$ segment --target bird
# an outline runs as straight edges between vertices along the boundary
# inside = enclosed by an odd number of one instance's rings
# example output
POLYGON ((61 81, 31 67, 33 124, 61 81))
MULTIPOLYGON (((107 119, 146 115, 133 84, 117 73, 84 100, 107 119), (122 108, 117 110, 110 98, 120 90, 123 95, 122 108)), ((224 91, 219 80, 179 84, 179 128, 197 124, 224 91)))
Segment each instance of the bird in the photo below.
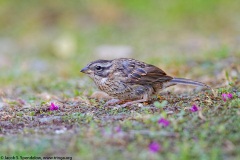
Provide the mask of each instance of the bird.
POLYGON ((105 106, 126 102, 123 106, 126 106, 138 103, 149 101, 153 95, 157 95, 161 91, 166 88, 178 84, 198 86, 208 88, 212 88, 207 85, 201 82, 195 81, 190 79, 180 78, 176 78, 168 75, 160 68, 155 66, 135 59, 127 58, 117 58, 119 59, 107 60, 98 60, 91 62, 79 71, 86 74, 95 82, 95 83, 98 88, 102 91, 114 98, 106 103, 105 106))

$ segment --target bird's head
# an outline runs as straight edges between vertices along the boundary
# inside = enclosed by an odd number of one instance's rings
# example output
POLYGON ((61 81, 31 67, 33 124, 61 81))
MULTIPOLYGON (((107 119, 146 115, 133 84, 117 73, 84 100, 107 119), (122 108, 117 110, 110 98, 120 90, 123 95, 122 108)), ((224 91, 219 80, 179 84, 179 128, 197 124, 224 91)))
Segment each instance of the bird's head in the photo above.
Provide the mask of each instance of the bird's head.
POLYGON ((80 72, 87 74, 88 76, 94 79, 95 75, 96 76, 104 78, 108 76, 110 74, 112 65, 112 60, 96 60, 98 61, 94 61, 85 66, 80 72))

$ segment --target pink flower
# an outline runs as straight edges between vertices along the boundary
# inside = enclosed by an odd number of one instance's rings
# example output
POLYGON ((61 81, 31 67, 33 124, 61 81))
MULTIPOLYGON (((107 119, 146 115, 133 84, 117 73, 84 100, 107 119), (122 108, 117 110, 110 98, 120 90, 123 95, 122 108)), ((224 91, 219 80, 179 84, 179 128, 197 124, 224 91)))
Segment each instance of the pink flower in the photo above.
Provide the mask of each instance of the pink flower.
POLYGON ((225 94, 222 94, 222 98, 225 103, 227 99, 227 94, 223 93, 225 94))
POLYGON ((228 93, 227 96, 229 99, 232 99, 233 97, 231 93, 228 93))
POLYGON ((171 123, 169 121, 163 118, 161 118, 158 120, 158 124, 160 124, 164 126, 165 127, 166 127, 171 123))
POLYGON ((50 111, 58 110, 60 108, 52 102, 50 106, 49 107, 50 111))
POLYGON ((121 127, 119 126, 118 126, 114 128, 114 131, 118 133, 122 131, 121 127))
POLYGON ((222 99, 225 103, 228 99, 232 99, 233 97, 234 96, 230 93, 225 94, 227 93, 223 93, 222 95, 222 99))
POLYGON ((190 108, 191 112, 196 112, 200 109, 197 107, 198 106, 194 104, 191 108, 191 110, 190 108))
POLYGON ((149 151, 155 153, 159 152, 161 148, 160 144, 159 143, 154 141, 155 142, 151 142, 149 145, 149 151))

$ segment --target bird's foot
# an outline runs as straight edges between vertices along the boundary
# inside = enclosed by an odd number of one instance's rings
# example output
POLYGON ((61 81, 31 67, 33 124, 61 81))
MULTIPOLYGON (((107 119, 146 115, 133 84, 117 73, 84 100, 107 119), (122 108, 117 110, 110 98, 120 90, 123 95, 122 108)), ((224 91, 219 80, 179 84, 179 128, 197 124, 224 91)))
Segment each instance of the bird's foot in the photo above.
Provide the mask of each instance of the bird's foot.
POLYGON ((104 104, 104 107, 115 106, 113 105, 120 104, 122 101, 118 99, 117 99, 112 99, 108 101, 104 104))

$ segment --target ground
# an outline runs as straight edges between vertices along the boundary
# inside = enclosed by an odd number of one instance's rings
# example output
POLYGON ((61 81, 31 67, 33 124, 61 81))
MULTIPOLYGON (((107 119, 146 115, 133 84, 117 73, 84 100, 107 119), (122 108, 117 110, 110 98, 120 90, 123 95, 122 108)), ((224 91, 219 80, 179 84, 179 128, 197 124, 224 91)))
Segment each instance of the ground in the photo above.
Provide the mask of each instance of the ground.
POLYGON ((113 107, 103 107, 104 101, 96 99, 91 99, 87 83, 93 85, 91 80, 82 76, 74 82, 73 80, 60 80, 51 84, 39 81, 32 86, 22 86, 8 87, 1 89, 2 102, 0 104, 1 145, 0 150, 1 155, 14 155, 31 156, 35 155, 80 157, 84 159, 122 159, 126 158, 133 159, 156 159, 165 157, 176 159, 191 159, 195 158, 206 159, 236 159, 239 157, 240 139, 239 130, 240 114, 239 110, 240 102, 239 80, 231 80, 230 85, 224 86, 225 82, 214 79, 210 79, 208 83, 213 85, 214 91, 210 90, 195 90, 192 88, 187 89, 180 88, 173 90, 165 91, 148 104, 137 104, 125 108, 113 107), (161 147, 158 153, 153 153, 149 150, 149 146, 152 141, 159 143, 161 147), (157 122, 161 117, 171 122, 166 128, 157 122), (225 102, 222 97, 224 93, 231 93, 234 98, 227 98, 225 102), (51 102, 60 108, 52 111, 49 108, 51 102), (193 105, 197 106, 199 110, 195 112, 190 111, 193 105), (223 87, 215 88, 216 85, 223 85, 223 87), (87 86, 84 88, 80 86, 87 86))

